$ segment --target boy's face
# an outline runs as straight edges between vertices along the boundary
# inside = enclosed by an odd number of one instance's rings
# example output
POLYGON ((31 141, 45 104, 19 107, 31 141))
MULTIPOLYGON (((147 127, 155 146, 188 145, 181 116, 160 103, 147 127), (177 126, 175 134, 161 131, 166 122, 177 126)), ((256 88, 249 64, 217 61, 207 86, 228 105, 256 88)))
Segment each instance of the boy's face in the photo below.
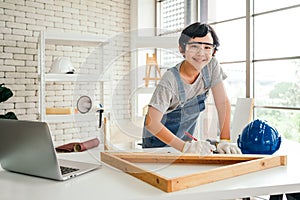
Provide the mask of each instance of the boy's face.
POLYGON ((202 37, 198 37, 190 39, 186 46, 185 52, 182 54, 186 57, 184 58, 200 72, 202 68, 209 63, 213 56, 214 51, 213 40, 213 39, 210 32, 206 36, 202 37))

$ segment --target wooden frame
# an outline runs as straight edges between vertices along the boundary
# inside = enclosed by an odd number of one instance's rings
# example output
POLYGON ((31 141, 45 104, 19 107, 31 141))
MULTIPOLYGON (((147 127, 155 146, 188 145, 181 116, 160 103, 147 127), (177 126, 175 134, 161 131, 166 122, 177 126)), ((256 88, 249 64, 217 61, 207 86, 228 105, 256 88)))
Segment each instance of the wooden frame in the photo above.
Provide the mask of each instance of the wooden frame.
POLYGON ((166 192, 172 192, 209 183, 212 182, 245 174, 270 168, 285 165, 287 164, 287 156, 238 155, 215 154, 210 156, 200 156, 192 154, 157 153, 133 152, 101 152, 101 160, 106 163, 133 176, 158 188, 166 192), (173 178, 167 178, 154 172, 148 171, 133 163, 171 163, 198 164, 207 164, 226 165, 220 167, 201 172, 173 178))

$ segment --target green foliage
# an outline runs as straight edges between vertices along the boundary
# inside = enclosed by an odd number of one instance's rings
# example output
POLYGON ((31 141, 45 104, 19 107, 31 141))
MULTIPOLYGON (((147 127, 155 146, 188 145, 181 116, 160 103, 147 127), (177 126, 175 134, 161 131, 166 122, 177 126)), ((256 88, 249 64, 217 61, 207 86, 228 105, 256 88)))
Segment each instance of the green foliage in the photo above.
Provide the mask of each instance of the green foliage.
POLYGON ((275 99, 281 99, 283 104, 283 105, 290 106, 297 106, 298 102, 299 104, 300 96, 300 88, 298 84, 290 82, 282 82, 275 85, 273 90, 269 93, 270 98, 275 99))
POLYGON ((0 103, 5 101, 9 99, 9 98, 13 96, 13 95, 12 91, 8 88, 4 86, 5 84, 3 83, 1 84, 0 85, 0 103))
MULTIPOLYGON (((298 111, 276 110, 266 109, 262 109, 257 111, 258 118, 264 119, 270 122, 279 132, 283 136, 288 139, 300 142, 300 112, 298 111)), ((281 104, 285 105, 289 107, 296 107, 299 105, 300 95, 300 87, 296 83, 286 82, 281 82, 283 83, 278 83, 270 93, 269 96, 272 99, 279 99, 281 104)))
MULTIPOLYGON (((5 101, 9 99, 9 98, 13 96, 13 92, 8 88, 3 86, 6 84, 3 83, 1 84, 0 85, 0 103, 5 101)), ((9 112, 3 115, 0 115, 0 118, 5 119, 17 119, 17 117, 13 112, 9 112)))
POLYGON ((261 119, 263 119, 269 121, 271 125, 275 127, 282 136, 288 139, 300 142, 300 113, 296 113, 288 112, 277 110, 261 110, 257 112, 257 116, 261 119))

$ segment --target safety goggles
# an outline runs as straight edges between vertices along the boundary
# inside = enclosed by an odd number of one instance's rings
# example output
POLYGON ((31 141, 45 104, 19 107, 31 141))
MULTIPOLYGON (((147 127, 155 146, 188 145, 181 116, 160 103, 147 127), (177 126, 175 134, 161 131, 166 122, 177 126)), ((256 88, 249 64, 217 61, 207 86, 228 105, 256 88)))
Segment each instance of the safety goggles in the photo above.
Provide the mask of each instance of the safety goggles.
POLYGON ((186 50, 191 53, 197 53, 201 51, 205 53, 206 54, 212 54, 215 48, 215 45, 210 43, 202 42, 189 42, 187 43, 186 44, 186 50))

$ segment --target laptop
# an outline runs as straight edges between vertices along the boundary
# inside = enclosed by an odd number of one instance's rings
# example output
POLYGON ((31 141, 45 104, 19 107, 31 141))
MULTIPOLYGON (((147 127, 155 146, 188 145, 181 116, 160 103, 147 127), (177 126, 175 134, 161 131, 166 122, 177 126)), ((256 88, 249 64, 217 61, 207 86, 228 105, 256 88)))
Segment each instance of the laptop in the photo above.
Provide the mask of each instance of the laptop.
POLYGON ((0 119, 0 162, 3 169, 14 172, 40 177, 57 180, 66 180, 101 167, 101 164, 96 164, 59 159, 58 160, 56 153, 48 126, 46 122, 4 119, 0 119))

